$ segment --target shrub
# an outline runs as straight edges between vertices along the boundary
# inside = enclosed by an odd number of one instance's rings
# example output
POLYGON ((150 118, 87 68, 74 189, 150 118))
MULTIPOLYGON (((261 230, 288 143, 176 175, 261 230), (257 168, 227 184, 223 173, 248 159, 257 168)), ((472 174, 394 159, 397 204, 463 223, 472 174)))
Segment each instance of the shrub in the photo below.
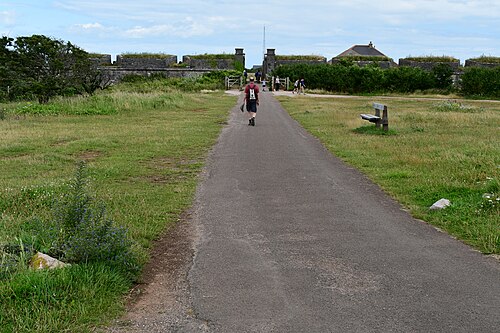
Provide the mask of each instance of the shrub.
MULTIPOLYGON (((375 65, 360 67, 351 62, 346 61, 342 63, 334 65, 325 64, 315 65, 301 64, 280 66, 274 70, 272 74, 282 77, 289 77, 293 80, 297 78, 304 78, 309 89, 321 89, 345 93, 360 93, 395 92, 410 93, 419 90, 425 90, 435 88, 436 82, 434 75, 419 68, 407 67, 392 68, 384 70, 375 65)), ((439 71, 440 79, 446 83, 445 77, 439 71)))
POLYGON ((434 79, 431 73, 427 72, 422 69, 418 68, 404 66, 402 67, 387 69, 384 73, 384 80, 385 78, 384 86, 388 91, 395 92, 410 93, 419 90, 424 90, 434 88, 434 79))
POLYGON ((132 249, 133 243, 127 236, 127 231, 123 228, 115 226, 113 220, 107 216, 104 203, 98 202, 86 192, 85 164, 80 162, 77 169, 75 179, 71 182, 69 191, 55 204, 53 222, 59 232, 54 242, 49 254, 63 261, 71 263, 103 263, 121 271, 131 278, 135 278, 139 271, 138 258, 132 249))
POLYGON ((435 86, 436 88, 445 89, 450 89, 453 83, 452 78, 453 70, 449 65, 442 63, 433 67, 432 72, 435 82, 435 86))
POLYGON ((490 68, 472 67, 466 68, 464 73, 461 78, 461 93, 466 96, 471 96, 500 98, 500 67, 490 68))

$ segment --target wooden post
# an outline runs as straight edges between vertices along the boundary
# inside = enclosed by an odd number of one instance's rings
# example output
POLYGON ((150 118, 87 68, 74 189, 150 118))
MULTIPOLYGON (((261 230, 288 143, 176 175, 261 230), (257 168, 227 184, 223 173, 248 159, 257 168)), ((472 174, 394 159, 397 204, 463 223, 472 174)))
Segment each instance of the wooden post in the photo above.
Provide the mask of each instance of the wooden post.
POLYGON ((373 106, 375 110, 375 116, 379 117, 380 118, 376 123, 376 127, 378 128, 382 127, 384 131, 388 131, 388 109, 386 105, 381 104, 377 103, 373 103, 373 106), (382 116, 381 118, 380 114, 382 110, 382 116))
POLYGON ((382 123, 384 132, 389 130, 388 113, 387 107, 385 104, 384 106, 382 118, 382 123))
MULTIPOLYGON (((375 116, 380 117, 380 111, 379 106, 376 106, 375 109, 375 116)), ((376 127, 379 128, 380 128, 381 122, 379 121, 378 120, 375 124, 376 127)))

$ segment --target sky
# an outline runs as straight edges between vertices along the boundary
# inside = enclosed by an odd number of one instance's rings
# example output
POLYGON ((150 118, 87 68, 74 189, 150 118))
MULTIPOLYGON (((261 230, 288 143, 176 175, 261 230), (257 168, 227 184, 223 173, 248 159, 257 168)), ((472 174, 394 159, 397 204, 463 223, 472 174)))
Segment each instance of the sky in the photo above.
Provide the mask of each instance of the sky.
POLYGON ((113 59, 120 53, 159 53, 177 55, 179 62, 183 55, 234 53, 236 48, 243 48, 246 56, 246 68, 261 63, 266 49, 274 48, 277 55, 319 55, 330 59, 355 45, 366 45, 371 41, 378 50, 397 61, 408 56, 451 56, 459 59, 463 64, 466 59, 482 56, 500 56, 500 0, 332 0, 326 1, 264 0, 241 1, 219 0, 156 0, 150 1, 108 0, 39 1, 29 0, 0 0, 0 35, 14 38, 39 34, 74 44, 91 53, 111 54, 113 59))

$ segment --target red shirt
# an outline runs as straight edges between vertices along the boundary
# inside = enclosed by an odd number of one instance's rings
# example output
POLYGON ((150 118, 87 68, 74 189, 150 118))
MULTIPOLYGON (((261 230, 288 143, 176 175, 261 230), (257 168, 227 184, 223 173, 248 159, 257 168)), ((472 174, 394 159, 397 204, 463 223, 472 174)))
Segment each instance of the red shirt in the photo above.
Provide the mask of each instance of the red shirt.
POLYGON ((250 99, 250 89, 254 89, 256 100, 258 100, 259 89, 258 85, 257 85, 252 82, 245 87, 245 92, 246 100, 249 101, 250 99))

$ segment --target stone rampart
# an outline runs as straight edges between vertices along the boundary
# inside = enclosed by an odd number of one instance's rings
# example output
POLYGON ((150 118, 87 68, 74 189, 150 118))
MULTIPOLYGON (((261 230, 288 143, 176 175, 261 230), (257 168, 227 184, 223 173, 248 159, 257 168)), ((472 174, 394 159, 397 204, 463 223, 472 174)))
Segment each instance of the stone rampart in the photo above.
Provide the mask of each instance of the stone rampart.
POLYGON ((465 67, 475 67, 490 68, 494 68, 500 66, 500 63, 491 63, 481 62, 474 60, 469 59, 465 61, 465 67))
POLYGON ((111 66, 104 66, 99 68, 106 73, 110 80, 115 83, 121 81, 122 78, 128 75, 138 75, 148 77, 150 76, 161 75, 168 78, 174 78, 172 77, 183 78, 198 77, 214 70, 205 70, 186 68, 174 68, 152 69, 139 69, 127 68, 111 66))
POLYGON ((460 60, 458 60, 451 62, 431 62, 417 61, 405 59, 399 59, 399 66, 417 67, 425 70, 430 71, 435 67, 442 64, 450 66, 452 70, 457 71, 459 70, 460 66, 460 60))
POLYGON ((112 65, 111 55, 107 54, 102 54, 100 55, 91 55, 90 60, 93 62, 98 66, 108 66, 112 65))
POLYGON ((159 69, 166 68, 177 63, 177 56, 159 57, 145 57, 135 56, 131 57, 118 55, 116 60, 115 65, 122 68, 141 69, 146 69, 144 68, 153 69, 159 69))
POLYGON ((320 64, 326 64, 328 59, 324 58, 315 60, 305 59, 299 59, 301 58, 295 59, 281 59, 277 56, 276 62, 276 66, 286 65, 305 64, 309 64, 313 65, 320 64))
POLYGON ((182 59, 183 64, 190 68, 199 69, 219 69, 230 70, 235 69, 235 59, 233 58, 220 59, 207 57, 208 58, 201 58, 189 56, 183 56, 183 61, 182 59))

